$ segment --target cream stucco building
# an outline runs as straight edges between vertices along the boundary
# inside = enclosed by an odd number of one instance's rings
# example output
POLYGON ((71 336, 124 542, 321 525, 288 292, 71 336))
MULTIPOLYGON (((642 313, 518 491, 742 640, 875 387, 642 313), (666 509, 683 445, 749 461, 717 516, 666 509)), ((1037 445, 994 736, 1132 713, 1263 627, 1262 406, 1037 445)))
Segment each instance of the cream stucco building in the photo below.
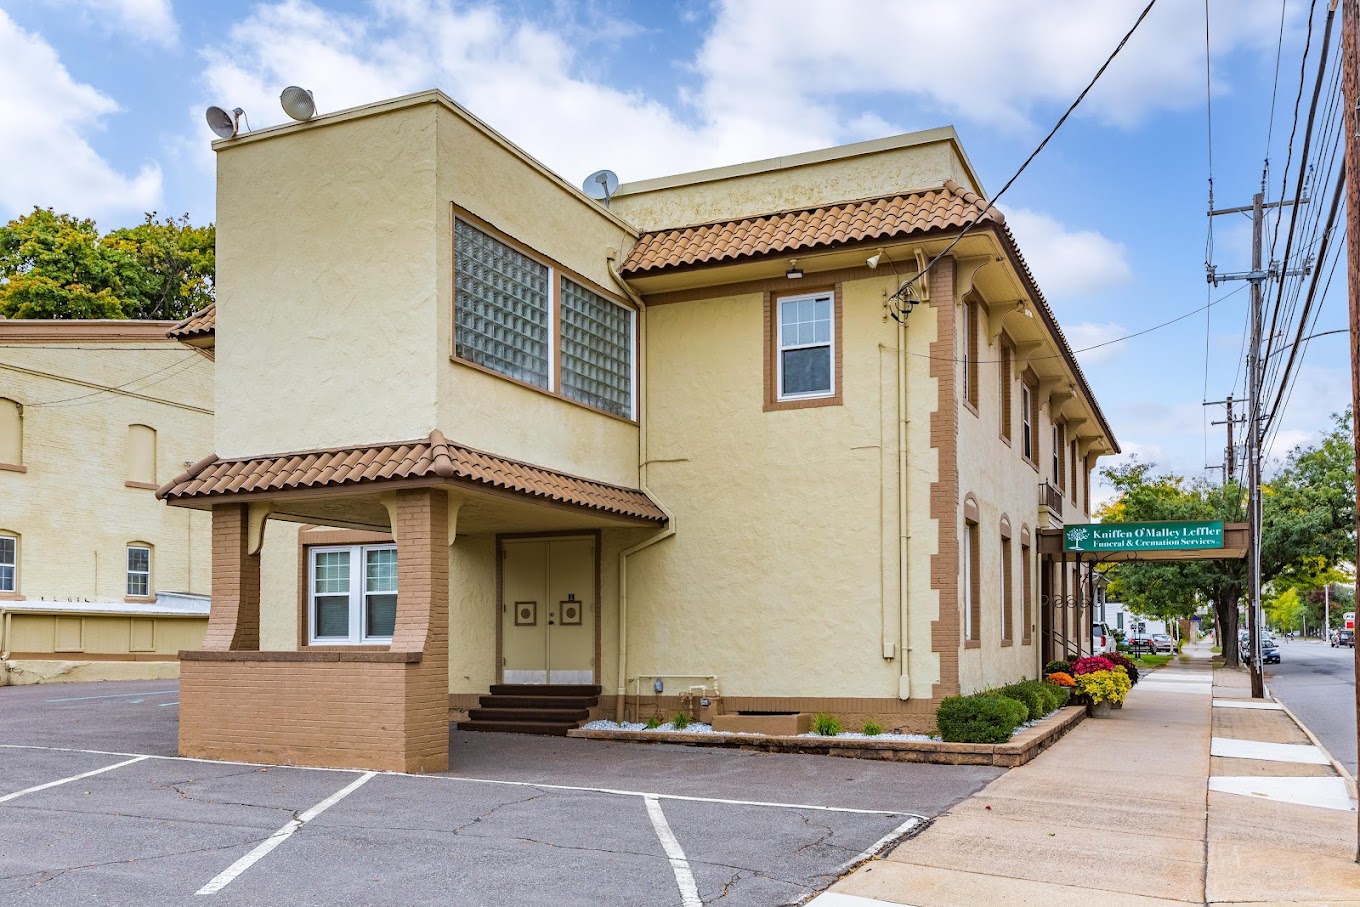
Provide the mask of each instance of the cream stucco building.
POLYGON ((219 141, 215 440, 158 493, 172 506, 212 513, 213 611, 203 649, 183 655, 181 750, 189 755, 427 771, 447 766, 449 714, 473 728, 554 731, 591 715, 642 717, 702 698, 708 713, 823 711, 925 731, 941 698, 1037 674, 1045 657, 1081 646, 1080 573, 1038 558, 1038 530, 1088 519, 1090 469, 1117 442, 1001 216, 988 208, 952 128, 620 186, 607 207, 588 198, 437 91, 219 141))
POLYGON ((173 677, 178 673, 177 652, 200 645, 207 622, 210 581, 210 518, 197 512, 169 510, 155 498, 156 488, 199 456, 212 437, 212 354, 166 335, 175 326, 169 322, 0 320, 0 684, 46 681, 173 677))

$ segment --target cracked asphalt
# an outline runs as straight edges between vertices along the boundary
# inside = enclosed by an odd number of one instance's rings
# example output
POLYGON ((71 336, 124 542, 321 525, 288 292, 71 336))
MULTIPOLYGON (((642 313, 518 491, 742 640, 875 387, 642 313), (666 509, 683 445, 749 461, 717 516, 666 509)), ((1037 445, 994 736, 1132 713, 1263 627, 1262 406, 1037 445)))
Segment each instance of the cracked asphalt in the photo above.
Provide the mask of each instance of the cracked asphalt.
POLYGON ((912 814, 934 817, 1001 774, 1002 770, 532 737, 451 732, 451 772, 436 776, 375 775, 317 815, 315 809, 365 773, 175 759, 177 685, 161 682, 0 687, 0 903, 22 905, 203 905, 683 905, 681 874, 648 813, 648 797, 659 805, 702 904, 800 905, 830 884, 869 849, 920 829, 904 827, 912 814), (224 874, 232 877, 213 894, 194 894, 224 874))

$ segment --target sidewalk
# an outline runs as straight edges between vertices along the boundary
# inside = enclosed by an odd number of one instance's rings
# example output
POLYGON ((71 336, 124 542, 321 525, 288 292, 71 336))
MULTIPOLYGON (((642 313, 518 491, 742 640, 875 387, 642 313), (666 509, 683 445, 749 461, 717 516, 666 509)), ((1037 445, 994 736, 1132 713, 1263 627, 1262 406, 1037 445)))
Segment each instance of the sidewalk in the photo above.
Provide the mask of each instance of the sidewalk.
POLYGON ((1188 656, 1147 676, 1110 720, 1087 720, 1030 764, 1012 770, 881 859, 871 861, 810 902, 810 907, 870 907, 875 904, 932 907, 970 903, 1088 907, 1093 902, 1124 905, 1243 904, 1360 904, 1360 866, 1355 865, 1356 816, 1342 780, 1283 709, 1242 707, 1245 674, 1211 669, 1209 647, 1187 647, 1188 656))

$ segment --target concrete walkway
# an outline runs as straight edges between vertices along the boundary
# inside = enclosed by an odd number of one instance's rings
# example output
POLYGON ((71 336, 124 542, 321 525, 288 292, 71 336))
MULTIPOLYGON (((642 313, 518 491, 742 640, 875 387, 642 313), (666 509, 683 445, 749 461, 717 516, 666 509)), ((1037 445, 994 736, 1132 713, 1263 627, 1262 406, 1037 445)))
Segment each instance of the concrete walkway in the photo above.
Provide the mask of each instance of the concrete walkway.
POLYGON ((1315 745, 1285 711, 1213 703, 1247 698, 1243 673, 1212 670, 1207 644, 1144 679, 1109 720, 1087 720, 1037 759, 1004 775, 881 859, 872 860, 809 903, 815 907, 870 907, 875 904, 939 907, 969 903, 1087 907, 1094 902, 1125 905, 1238 904, 1353 904, 1360 907, 1360 866, 1355 865, 1356 817, 1350 797, 1321 806, 1298 802, 1297 789, 1317 786, 1331 765, 1274 761, 1279 751, 1252 749, 1249 744, 1315 745), (1247 747, 1242 755, 1210 755, 1214 737, 1229 740, 1228 749, 1247 747), (1247 780, 1218 782, 1243 791, 1210 790, 1210 778, 1247 780), (1293 792, 1284 800, 1269 797, 1283 788, 1293 792), (1293 789, 1283 778, 1305 782, 1293 789))

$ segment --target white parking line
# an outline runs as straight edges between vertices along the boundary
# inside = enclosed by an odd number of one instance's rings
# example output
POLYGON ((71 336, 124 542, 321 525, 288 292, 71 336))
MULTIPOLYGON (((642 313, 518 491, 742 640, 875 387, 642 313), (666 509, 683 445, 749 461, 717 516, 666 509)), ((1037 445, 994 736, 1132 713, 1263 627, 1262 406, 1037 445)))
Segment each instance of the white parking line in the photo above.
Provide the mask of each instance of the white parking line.
POLYGON ((196 895, 210 895, 219 891, 290 837, 300 828, 367 782, 378 773, 370 771, 365 773, 343 788, 299 815, 277 831, 198 890, 196 895))
POLYGON ((907 833, 912 829, 926 820, 918 817, 913 817, 886 834, 863 851, 840 866, 835 873, 838 876, 848 871, 859 864, 876 856, 887 846, 907 833))
POLYGON ((153 757, 141 755, 108 766, 38 785, 2 796, 0 796, 0 803, 7 802, 26 795, 32 793, 66 784, 70 782, 97 775, 153 757))
MULTIPOLYGON (((505 780, 448 775, 416 775, 398 772, 375 772, 379 774, 408 779, 524 787, 540 789, 591 793, 726 805, 764 807, 863 815, 910 817, 923 822, 930 818, 905 810, 856 808, 770 801, 754 801, 596 787, 565 785, 540 782, 505 780)), ((363 770, 205 759, 192 757, 135 754, 123 752, 17 744, 0 744, 0 749, 18 749, 118 756, 138 756, 152 759, 198 763, 209 765, 231 765, 351 774, 363 770)))
POLYGON ((683 907, 703 907, 689 863, 664 814, 657 798, 653 796, 646 796, 644 800, 650 820, 670 863, 680 891, 683 907))
POLYGON ((168 690, 164 691, 138 692, 115 694, 47 699, 49 703, 93 700, 119 698, 128 699, 135 697, 140 697, 178 693, 178 690, 168 690))

